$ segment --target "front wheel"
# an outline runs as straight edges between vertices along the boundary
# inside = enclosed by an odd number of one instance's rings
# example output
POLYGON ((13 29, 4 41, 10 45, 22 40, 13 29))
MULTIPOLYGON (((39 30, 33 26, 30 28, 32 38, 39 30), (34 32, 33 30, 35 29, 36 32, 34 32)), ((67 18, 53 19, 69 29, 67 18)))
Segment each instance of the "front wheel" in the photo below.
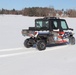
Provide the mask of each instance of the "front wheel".
POLYGON ((73 37, 69 37, 69 44, 74 45, 75 45, 75 38, 73 37))
POLYGON ((45 41, 41 40, 37 42, 37 49, 41 51, 46 49, 46 46, 45 41))

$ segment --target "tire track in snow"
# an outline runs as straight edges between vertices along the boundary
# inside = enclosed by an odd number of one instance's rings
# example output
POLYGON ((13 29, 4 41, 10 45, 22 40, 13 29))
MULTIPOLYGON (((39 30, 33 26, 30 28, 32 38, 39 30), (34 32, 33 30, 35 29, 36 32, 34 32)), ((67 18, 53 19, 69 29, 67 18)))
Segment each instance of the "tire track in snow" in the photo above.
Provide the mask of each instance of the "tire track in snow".
POLYGON ((6 54, 2 54, 1 53, 0 58, 7 57, 15 56, 20 55, 32 53, 44 52, 48 51, 56 50, 68 47, 68 45, 64 46, 59 46, 46 48, 46 50, 44 51, 45 50, 41 51, 36 50, 36 48, 29 48, 29 51, 28 48, 19 48, 7 49, 0 50, 0 53, 3 52, 6 54), (12 52, 12 53, 11 54, 11 52, 12 52))
POLYGON ((11 49, 1 49, 0 52, 11 51, 20 50, 24 48, 13 48, 11 49))

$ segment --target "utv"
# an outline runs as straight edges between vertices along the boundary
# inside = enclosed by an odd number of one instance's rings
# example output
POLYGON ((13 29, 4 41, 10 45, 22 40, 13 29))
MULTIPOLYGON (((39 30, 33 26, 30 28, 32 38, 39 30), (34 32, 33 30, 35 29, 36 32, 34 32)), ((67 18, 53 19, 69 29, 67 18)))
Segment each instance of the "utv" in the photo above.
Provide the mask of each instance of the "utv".
POLYGON ((66 22, 66 20, 57 18, 55 17, 45 17, 47 18, 43 18, 37 19, 35 21, 35 27, 29 27, 29 29, 23 29, 22 31, 22 35, 25 36, 29 36, 29 38, 24 41, 24 46, 27 48, 33 47, 33 45, 36 45, 37 49, 41 51, 41 50, 45 50, 47 45, 56 44, 64 44, 62 43, 74 45, 75 43, 75 39, 72 32, 74 30, 71 28, 69 28, 66 22))

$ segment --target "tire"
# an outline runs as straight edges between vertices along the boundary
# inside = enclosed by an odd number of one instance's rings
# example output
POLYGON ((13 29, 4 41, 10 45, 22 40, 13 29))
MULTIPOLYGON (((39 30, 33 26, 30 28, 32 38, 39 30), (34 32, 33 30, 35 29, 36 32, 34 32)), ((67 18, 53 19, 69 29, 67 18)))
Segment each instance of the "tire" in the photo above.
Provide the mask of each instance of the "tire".
POLYGON ((75 38, 74 37, 70 37, 69 40, 69 44, 74 45, 75 45, 75 38))
POLYGON ((24 42, 24 46, 27 48, 29 48, 33 46, 30 42, 29 39, 26 39, 24 42))
POLYGON ((41 51, 46 49, 46 45, 44 41, 42 40, 41 40, 37 42, 37 48, 40 52, 41 51))

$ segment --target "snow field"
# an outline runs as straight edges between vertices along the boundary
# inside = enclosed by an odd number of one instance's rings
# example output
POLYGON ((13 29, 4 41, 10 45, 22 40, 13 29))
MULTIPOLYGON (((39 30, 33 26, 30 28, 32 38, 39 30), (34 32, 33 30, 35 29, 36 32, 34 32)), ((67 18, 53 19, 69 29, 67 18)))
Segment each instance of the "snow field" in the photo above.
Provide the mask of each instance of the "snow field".
MULTIPOLYGON (((23 43, 25 39, 26 38, 22 36, 21 31, 23 29, 25 29, 29 27, 30 26, 34 26, 34 20, 39 17, 32 17, 17 15, 0 15, 0 75, 76 75, 76 45, 66 45, 50 47, 47 47, 45 51, 39 51, 35 48, 29 48, 31 49, 24 48, 23 43)), ((76 18, 65 18, 69 26, 69 27, 74 28, 74 34, 76 31, 76 18)), ((76 37, 76 33, 74 36, 76 37)))

